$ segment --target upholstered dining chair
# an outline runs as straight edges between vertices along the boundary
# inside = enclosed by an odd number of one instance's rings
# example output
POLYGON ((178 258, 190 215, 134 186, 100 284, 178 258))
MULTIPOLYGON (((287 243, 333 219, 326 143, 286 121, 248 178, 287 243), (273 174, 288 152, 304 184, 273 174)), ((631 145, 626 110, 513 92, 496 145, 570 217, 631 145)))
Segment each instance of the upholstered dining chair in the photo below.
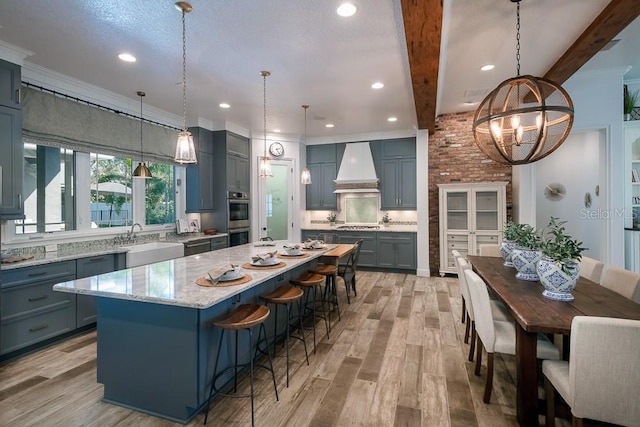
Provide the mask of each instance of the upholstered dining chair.
MULTIPOLYGON (((487 351, 487 373, 483 398, 483 403, 489 403, 492 391, 494 353, 499 353, 515 355, 516 351, 516 331, 514 323, 496 320, 492 314, 491 303, 486 285, 482 279, 474 272, 466 269, 465 274, 468 285, 472 308, 474 313, 477 337, 475 375, 480 375, 482 355, 482 347, 487 351)), ((541 359, 560 359, 559 350, 544 335, 538 334, 537 357, 541 359)))
POLYGON ((582 256, 581 260, 579 264, 580 270, 580 276, 592 281, 596 283, 600 283, 602 272, 604 267, 604 263, 590 257, 582 256))
POLYGON ((501 257, 500 249, 499 245, 495 244, 481 244, 478 246, 479 250, 479 256, 497 257, 501 257))
POLYGON ((582 426, 582 418, 627 426, 640 426, 640 406, 638 402, 638 392, 640 385, 640 321, 635 320, 588 316, 577 316, 572 319, 569 361, 543 361, 542 368, 545 379, 545 387, 547 403, 546 426, 555 426, 555 389, 571 408, 574 426, 582 426))
MULTIPOLYGON (((466 307, 465 319, 466 323, 464 341, 465 343, 469 343, 469 335, 471 338, 468 360, 473 362, 473 357, 476 341, 476 336, 475 319, 473 307, 470 301, 469 286, 465 275, 465 271, 471 271, 471 266, 465 258, 459 257, 456 262, 458 269, 458 276, 461 293, 467 302, 466 307)), ((510 322, 512 321, 507 309, 501 302, 494 300, 490 300, 490 305, 494 318, 501 321, 510 322)))
POLYGON ((607 268, 601 280, 601 285, 610 289, 625 297, 634 301, 640 304, 640 274, 627 270, 611 266, 607 268))

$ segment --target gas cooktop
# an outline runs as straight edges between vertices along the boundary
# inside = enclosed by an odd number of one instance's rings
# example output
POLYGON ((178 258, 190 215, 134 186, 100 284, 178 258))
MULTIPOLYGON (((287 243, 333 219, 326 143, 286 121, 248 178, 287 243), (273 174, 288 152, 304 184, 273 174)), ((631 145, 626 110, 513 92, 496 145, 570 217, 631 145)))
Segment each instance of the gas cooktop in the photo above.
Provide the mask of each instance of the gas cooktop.
POLYGON ((338 226, 337 229, 342 230, 376 230, 380 229, 380 225, 344 225, 342 226, 338 226))

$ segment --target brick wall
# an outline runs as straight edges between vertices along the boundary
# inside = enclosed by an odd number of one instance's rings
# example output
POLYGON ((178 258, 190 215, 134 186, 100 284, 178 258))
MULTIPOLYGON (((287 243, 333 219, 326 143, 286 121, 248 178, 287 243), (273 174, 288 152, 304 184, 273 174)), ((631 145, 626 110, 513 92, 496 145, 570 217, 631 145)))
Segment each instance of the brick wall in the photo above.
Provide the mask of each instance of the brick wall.
POLYGON ((483 154, 474 142, 472 127, 474 111, 442 115, 437 118, 436 123, 435 133, 429 137, 428 153, 429 157, 428 173, 429 177, 429 233, 430 237, 429 246, 430 270, 432 275, 436 275, 439 270, 439 205, 438 184, 465 182, 508 181, 506 196, 508 217, 512 203, 512 173, 511 166, 503 165, 495 162, 483 154))

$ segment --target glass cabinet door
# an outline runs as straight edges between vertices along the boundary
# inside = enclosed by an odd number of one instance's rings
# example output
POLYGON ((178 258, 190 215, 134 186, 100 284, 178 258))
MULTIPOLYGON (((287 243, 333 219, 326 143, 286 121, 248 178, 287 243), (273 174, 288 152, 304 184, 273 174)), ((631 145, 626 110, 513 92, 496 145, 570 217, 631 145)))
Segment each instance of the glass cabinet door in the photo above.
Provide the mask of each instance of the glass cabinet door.
POLYGON ((498 221, 499 217, 498 206, 498 193, 495 191, 477 191, 475 194, 476 215, 475 219, 476 231, 490 231, 499 230, 499 226, 498 221))
POLYGON ((465 192, 447 192, 446 194, 447 202, 446 200, 447 212, 446 214, 447 218, 447 229, 452 230, 468 230, 469 226, 468 207, 468 192, 464 191, 465 192))

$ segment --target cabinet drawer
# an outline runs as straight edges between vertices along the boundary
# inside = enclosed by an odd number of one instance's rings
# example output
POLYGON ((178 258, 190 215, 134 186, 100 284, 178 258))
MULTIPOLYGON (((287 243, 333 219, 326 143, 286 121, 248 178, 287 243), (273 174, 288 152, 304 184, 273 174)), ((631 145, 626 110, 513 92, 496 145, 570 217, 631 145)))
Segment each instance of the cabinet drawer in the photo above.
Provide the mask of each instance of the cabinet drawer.
MULTIPOLYGON (((6 319, 19 314, 31 312, 48 307, 58 306, 68 303, 70 299, 76 296, 68 293, 54 291, 52 287, 58 280, 48 280, 46 281, 28 285, 6 288, 1 291, 2 319, 6 319)), ((74 276, 69 276, 61 280, 74 280, 74 276)))
POLYGON ((211 239, 211 251, 227 248, 227 238, 225 237, 221 237, 217 238, 211 239))
POLYGON ((498 244, 499 240, 497 236, 488 236, 476 235, 476 240, 477 244, 498 244))
POLYGON ((451 234, 447 236, 448 243, 449 242, 468 242, 468 236, 466 235, 451 235, 451 234))
POLYGON ((45 280, 63 278, 72 274, 74 280, 76 273, 76 260, 52 263, 48 264, 30 267, 2 271, 2 283, 0 287, 4 288, 45 280))
POLYGON ((77 260, 76 270, 78 279, 114 271, 115 269, 114 254, 106 254, 104 255, 99 255, 91 257, 83 258, 77 260))
POLYGON ((70 331, 75 329, 75 304, 69 304, 67 306, 56 309, 13 321, 2 322, 1 326, 0 341, 0 353, 4 354, 70 331))
POLYGON ((463 251, 467 251, 468 249, 468 242, 448 242, 447 247, 451 250, 457 250, 461 252, 463 251))

